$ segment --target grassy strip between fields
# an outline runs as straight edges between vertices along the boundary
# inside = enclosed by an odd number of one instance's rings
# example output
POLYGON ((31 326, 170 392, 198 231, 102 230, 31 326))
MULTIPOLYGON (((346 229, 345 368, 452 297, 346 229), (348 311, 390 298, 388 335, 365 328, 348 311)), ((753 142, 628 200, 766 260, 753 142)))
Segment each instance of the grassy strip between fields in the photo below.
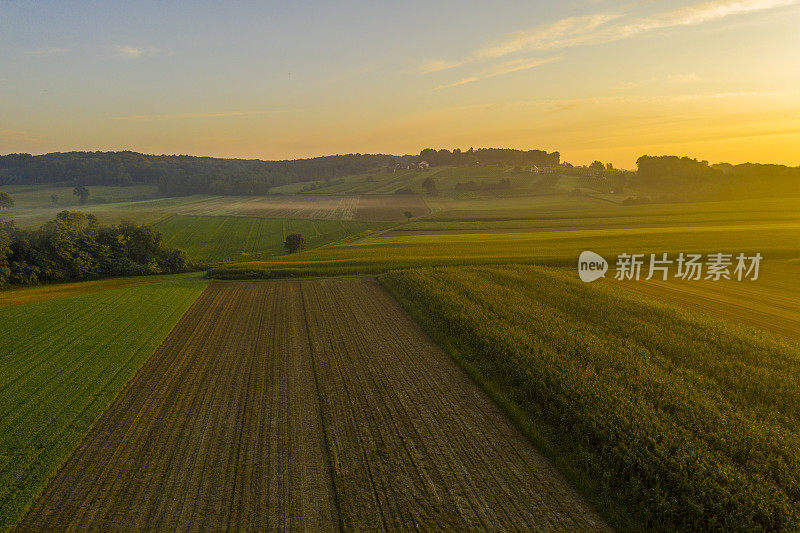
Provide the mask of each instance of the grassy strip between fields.
POLYGON ((627 530, 799 530, 800 522, 800 349, 767 336, 630 294, 611 286, 586 285, 555 269, 520 266, 445 267, 389 272, 381 280, 438 343, 448 350, 509 413, 531 439, 615 526, 627 530))
POLYGON ((16 523, 94 423, 167 335, 207 284, 195 274, 163 277, 153 283, 135 285, 0 307, 0 323, 2 327, 2 349, 0 353, 0 531, 6 531, 16 523))

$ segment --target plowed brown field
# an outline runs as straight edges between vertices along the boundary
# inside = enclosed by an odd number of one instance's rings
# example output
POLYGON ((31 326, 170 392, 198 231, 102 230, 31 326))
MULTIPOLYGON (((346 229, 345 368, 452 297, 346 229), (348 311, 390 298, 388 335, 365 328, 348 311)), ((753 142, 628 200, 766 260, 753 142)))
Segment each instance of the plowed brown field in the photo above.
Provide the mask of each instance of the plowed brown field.
POLYGON ((547 463, 452 359, 434 344, 375 280, 343 279, 319 281, 216 283, 208 287, 162 345, 91 431, 20 524, 20 530, 342 530, 454 529, 519 530, 606 530, 602 521, 547 463))

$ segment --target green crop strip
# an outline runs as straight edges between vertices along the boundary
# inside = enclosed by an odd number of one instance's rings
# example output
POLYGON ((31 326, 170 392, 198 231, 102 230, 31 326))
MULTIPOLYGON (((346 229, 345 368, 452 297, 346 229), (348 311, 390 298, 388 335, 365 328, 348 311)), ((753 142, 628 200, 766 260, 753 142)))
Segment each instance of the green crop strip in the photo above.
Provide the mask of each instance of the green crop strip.
POLYGON ((426 330, 458 359, 510 413, 531 438, 618 528, 640 530, 799 530, 800 520, 800 349, 757 331, 738 327, 630 295, 614 287, 583 284, 568 273, 528 266, 484 267, 418 269, 389 273, 382 279, 426 330))
POLYGON ((2 327, 0 351, 0 531, 7 531, 18 521, 52 476, 126 384, 162 341, 205 287, 205 283, 194 274, 165 277, 155 283, 102 291, 0 308, 0 323, 2 327))

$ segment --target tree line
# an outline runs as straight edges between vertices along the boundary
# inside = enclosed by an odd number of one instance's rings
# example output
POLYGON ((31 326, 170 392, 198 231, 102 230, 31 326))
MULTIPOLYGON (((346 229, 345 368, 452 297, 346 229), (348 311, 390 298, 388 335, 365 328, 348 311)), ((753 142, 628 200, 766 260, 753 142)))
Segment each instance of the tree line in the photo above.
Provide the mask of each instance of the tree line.
POLYGON ((184 252, 167 246, 160 233, 151 226, 124 221, 117 225, 101 226, 94 215, 65 210, 58 213, 56 217, 35 230, 25 230, 18 228, 11 222, 0 221, 0 286, 11 285, 31 285, 46 282, 80 281, 115 276, 129 276, 183 272, 192 269, 192 264, 184 252))
POLYGON ((800 167, 790 167, 782 165, 749 163, 734 165, 727 163, 713 164, 688 157, 668 156, 642 156, 637 161, 636 179, 639 184, 672 191, 676 195, 690 198, 696 196, 727 198, 749 198, 769 196, 800 196, 800 167))
POLYGON ((182 155, 148 155, 130 151, 98 152, 53 153, 43 155, 15 154, 0 156, 0 185, 54 183, 78 186, 97 185, 115 185, 122 186, 139 184, 156 185, 163 195, 180 195, 201 193, 238 195, 267 194, 272 187, 298 182, 328 180, 347 175, 361 173, 396 163, 407 163, 415 158, 411 156, 353 154, 280 161, 269 161, 186 156, 182 155))
POLYGON ((519 166, 534 165, 538 167, 554 167, 560 165, 560 152, 548 153, 542 150, 523 150, 490 148, 470 149, 466 151, 457 148, 452 151, 445 149, 438 150, 427 148, 420 151, 419 159, 426 162, 432 166, 442 166, 446 165, 463 166, 477 164, 519 166))

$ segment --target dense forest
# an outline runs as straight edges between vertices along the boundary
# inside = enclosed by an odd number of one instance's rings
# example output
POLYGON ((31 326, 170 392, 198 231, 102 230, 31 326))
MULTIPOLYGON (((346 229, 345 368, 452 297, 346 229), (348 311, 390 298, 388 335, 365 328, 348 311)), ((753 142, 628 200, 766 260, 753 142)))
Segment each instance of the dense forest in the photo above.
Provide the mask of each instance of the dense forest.
POLYGON ((11 223, 0 222, 0 286, 11 285, 27 285, 48 282, 89 280, 113 276, 141 275, 182 272, 191 269, 191 264, 184 252, 167 247, 160 234, 151 226, 125 222, 111 226, 100 226, 94 216, 75 211, 61 211, 55 218, 36 230, 20 230, 11 223))
POLYGON ((476 164, 519 166, 535 165, 539 167, 554 167, 560 165, 560 156, 559 152, 548 153, 541 150, 523 150, 488 148, 475 149, 471 148, 466 151, 455 149, 451 151, 444 149, 436 150, 428 148, 421 151, 419 158, 432 166, 440 166, 445 165, 460 166, 476 164))
MULTIPOLYGON (((134 152, 72 152, 41 155, 15 154, 0 156, 0 186, 14 184, 57 184, 75 186, 98 185, 157 185, 162 196, 176 196, 199 193, 241 195, 268 194, 273 187, 298 182, 309 182, 309 187, 345 176, 424 161, 433 166, 505 165, 509 166, 551 168, 561 165, 559 152, 489 148, 471 149, 467 151, 425 148, 416 156, 351 154, 282 161, 268 161, 168 155, 147 155, 134 152)), ((738 165, 723 163, 711 165, 707 161, 675 156, 642 156, 637 161, 637 173, 620 171, 598 161, 586 167, 574 167, 564 162, 571 173, 620 182, 610 187, 619 191, 621 181, 629 188, 642 187, 658 191, 659 196, 677 201, 704 198, 741 198, 780 195, 800 196, 800 167, 746 163, 738 165)))
POLYGON ((800 196, 800 167, 789 167, 781 165, 759 164, 748 163, 736 165, 725 163, 711 165, 707 162, 686 157, 668 156, 642 156, 637 161, 638 171, 636 177, 638 184, 670 191, 679 196, 687 197, 746 198, 773 196, 800 196))
POLYGON ((130 151, 112 152, 69 152, 40 155, 14 154, 0 156, 0 185, 22 184, 109 185, 127 186, 137 184, 156 185, 162 195, 169 196, 203 193, 239 195, 268 194, 271 188, 289 183, 330 181, 343 176, 362 173, 395 165, 408 165, 425 159, 431 166, 446 165, 461 166, 475 164, 488 164, 556 166, 560 163, 560 155, 539 150, 483 149, 471 149, 467 151, 423 149, 419 156, 404 156, 360 154, 325 156, 307 159, 276 161, 213 158, 178 155, 148 155, 130 151))
POLYGON ((0 185, 20 184, 55 183, 74 185, 127 185, 140 184, 157 185, 162 195, 180 195, 200 193, 221 194, 268 194, 269 188, 295 182, 327 180, 342 176, 360 173, 397 163, 409 163, 416 158, 408 156, 354 154, 281 161, 269 161, 171 155, 147 155, 129 151, 116 152, 70 152, 41 155, 15 154, 0 156, 0 185))

